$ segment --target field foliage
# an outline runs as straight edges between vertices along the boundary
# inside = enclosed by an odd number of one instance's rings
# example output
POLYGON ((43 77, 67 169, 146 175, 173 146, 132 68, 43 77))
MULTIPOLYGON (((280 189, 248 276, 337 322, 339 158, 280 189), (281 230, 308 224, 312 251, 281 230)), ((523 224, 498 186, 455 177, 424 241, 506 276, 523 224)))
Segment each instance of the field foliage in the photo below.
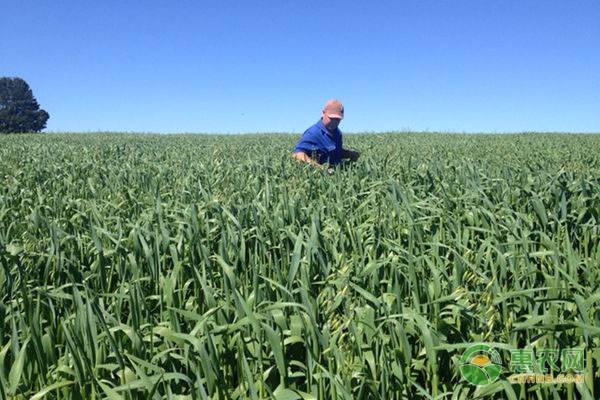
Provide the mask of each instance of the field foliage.
POLYGON ((598 398, 600 323, 600 136, 533 134, 509 135, 389 134, 345 135, 345 144, 363 153, 358 163, 338 168, 332 176, 292 161, 289 155, 297 135, 206 136, 194 135, 47 134, 0 137, 0 398, 31 399, 228 399, 353 399, 431 398, 440 399, 504 398, 567 399, 598 398), (508 384, 506 367, 499 380, 487 386, 472 386, 461 377, 458 362, 465 348, 480 342, 493 345, 508 368, 510 348, 586 348, 586 383, 575 385, 508 384))

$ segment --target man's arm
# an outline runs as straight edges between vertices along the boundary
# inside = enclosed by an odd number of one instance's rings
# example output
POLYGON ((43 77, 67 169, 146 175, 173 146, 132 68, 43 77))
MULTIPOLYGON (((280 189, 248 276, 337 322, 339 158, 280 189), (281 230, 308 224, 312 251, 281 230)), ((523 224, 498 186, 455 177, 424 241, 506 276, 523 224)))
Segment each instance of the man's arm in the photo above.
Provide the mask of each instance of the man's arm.
POLYGON ((342 158, 346 158, 351 160, 352 161, 357 161, 360 155, 360 153, 356 151, 347 149, 342 149, 342 158))
POLYGON ((301 151, 297 151, 292 154, 293 158, 299 161, 308 163, 308 164, 322 168, 323 166, 313 159, 307 154, 301 151))
POLYGON ((297 151, 292 154, 292 157, 298 161, 303 162, 305 162, 318 168, 325 170, 329 173, 331 174, 333 170, 332 169, 327 167, 327 165, 321 164, 320 164, 309 156, 309 155, 301 151, 297 151))

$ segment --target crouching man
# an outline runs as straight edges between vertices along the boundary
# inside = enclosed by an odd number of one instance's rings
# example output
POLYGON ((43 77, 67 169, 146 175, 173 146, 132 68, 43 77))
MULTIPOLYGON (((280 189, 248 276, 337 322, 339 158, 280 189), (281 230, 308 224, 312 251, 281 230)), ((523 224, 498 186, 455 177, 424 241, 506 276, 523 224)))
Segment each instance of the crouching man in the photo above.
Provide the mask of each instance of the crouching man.
POLYGON ((359 156, 359 152, 343 148, 342 143, 342 134, 338 127, 344 116, 344 109, 342 104, 339 100, 331 99, 326 102, 322 112, 321 119, 315 124, 307 129, 303 134, 296 145, 293 152, 293 157, 297 160, 325 169, 331 174, 334 170, 329 167, 340 163, 344 159, 357 160, 359 156))

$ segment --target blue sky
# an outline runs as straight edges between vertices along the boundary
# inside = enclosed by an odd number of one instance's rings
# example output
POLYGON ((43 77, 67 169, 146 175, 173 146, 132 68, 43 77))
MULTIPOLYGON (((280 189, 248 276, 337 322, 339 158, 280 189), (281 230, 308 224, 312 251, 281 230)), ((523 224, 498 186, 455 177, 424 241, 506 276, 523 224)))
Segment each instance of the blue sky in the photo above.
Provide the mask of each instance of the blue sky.
POLYGON ((174 1, 0 0, 2 12, 0 31, 0 76, 20 76, 28 82, 42 107, 50 113, 47 131, 223 132, 301 132, 318 119, 324 101, 332 96, 343 100, 347 111, 341 129, 348 132, 403 130, 473 132, 563 131, 600 133, 600 1, 475 0, 337 1, 229 1, 174 1))

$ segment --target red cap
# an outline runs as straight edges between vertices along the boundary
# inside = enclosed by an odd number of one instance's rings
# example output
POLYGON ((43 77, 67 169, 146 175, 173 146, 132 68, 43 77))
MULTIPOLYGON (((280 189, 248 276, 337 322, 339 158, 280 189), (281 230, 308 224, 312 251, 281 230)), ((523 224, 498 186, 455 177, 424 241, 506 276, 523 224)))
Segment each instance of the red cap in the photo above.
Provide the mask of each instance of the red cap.
POLYGON ((344 115, 344 108, 342 104, 339 100, 335 99, 331 99, 326 102, 322 112, 330 118, 336 118, 343 119, 344 115))

